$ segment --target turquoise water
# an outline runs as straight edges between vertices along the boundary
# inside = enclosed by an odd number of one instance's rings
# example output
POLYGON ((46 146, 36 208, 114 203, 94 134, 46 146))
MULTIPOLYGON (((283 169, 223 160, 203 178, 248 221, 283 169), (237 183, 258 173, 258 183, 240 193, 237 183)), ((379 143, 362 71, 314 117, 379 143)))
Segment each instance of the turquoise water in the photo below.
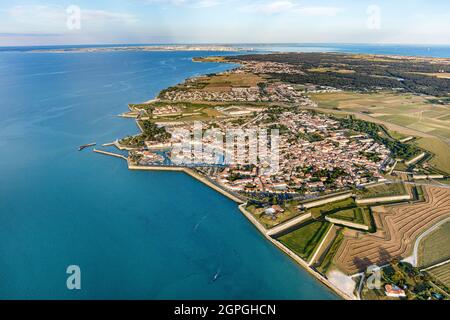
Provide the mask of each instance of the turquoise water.
POLYGON ((208 53, 146 53, 142 52, 63 54, 36 54, 20 52, 0 52, 0 233, 0 298, 79 299, 154 299, 202 298, 207 299, 336 299, 334 295, 264 239, 240 213, 234 203, 184 174, 170 173, 130 172, 121 160, 94 154, 88 150, 77 152, 78 145, 93 142, 104 143, 137 131, 134 122, 115 116, 127 109, 127 103, 146 101, 163 89, 190 76, 224 70, 226 65, 191 63, 192 56, 208 53), (66 267, 74 264, 81 267, 81 291, 66 290, 66 267), (212 281, 215 274, 219 274, 217 281, 212 281))

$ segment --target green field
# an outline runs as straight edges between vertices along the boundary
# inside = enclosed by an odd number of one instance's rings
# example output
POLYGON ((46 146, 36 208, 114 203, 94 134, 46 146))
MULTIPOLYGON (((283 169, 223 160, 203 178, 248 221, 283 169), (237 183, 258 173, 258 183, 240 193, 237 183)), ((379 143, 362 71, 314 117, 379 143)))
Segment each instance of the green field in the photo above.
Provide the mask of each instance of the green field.
POLYGON ((409 137, 408 135, 402 134, 398 132, 390 130, 388 130, 389 135, 394 139, 399 140, 409 137))
POLYGON ((411 189, 413 196, 414 194, 414 199, 418 201, 424 201, 425 199, 423 188, 420 186, 415 186, 411 189))
POLYGON ((406 93, 394 93, 390 92, 368 93, 357 93, 349 91, 344 92, 311 94, 311 98, 319 103, 319 107, 332 109, 337 108, 341 110, 364 112, 382 117, 399 116, 399 122, 409 117, 411 123, 427 119, 431 120, 446 121, 445 117, 448 115, 450 108, 446 106, 431 104, 428 98, 406 93))
POLYGON ((418 255, 419 265, 423 267, 427 267, 444 261, 450 258, 450 222, 447 222, 427 236, 420 242, 419 246, 418 255))
POLYGON ((321 108, 332 110, 339 110, 345 112, 357 114, 359 118, 364 116, 364 120, 375 122, 383 121, 383 123, 390 131, 397 131, 390 136, 397 139, 408 136, 418 136, 417 145, 423 149, 429 151, 436 156, 431 160, 431 164, 439 170, 450 173, 450 145, 442 139, 450 139, 450 106, 433 104, 429 98, 406 93, 402 94, 386 92, 364 94, 351 92, 339 92, 337 93, 323 93, 311 95, 312 99, 318 103, 321 108), (430 135, 435 137, 426 137, 426 135, 430 135))
POLYGON ((421 138, 417 140, 418 146, 426 150, 431 152, 434 156, 429 162, 433 167, 443 171, 450 174, 450 146, 446 143, 442 141, 437 138, 421 138))
POLYGON ((297 254, 303 259, 308 260, 315 250, 315 249, 325 235, 331 225, 330 223, 323 221, 316 221, 303 226, 298 229, 280 237, 278 240, 287 247, 297 254))
POLYGON ((359 208, 350 209, 339 211, 333 214, 329 215, 329 217, 337 219, 349 221, 355 223, 366 225, 370 227, 371 225, 370 209, 358 207, 359 208))
POLYGON ((382 184, 371 187, 368 187, 363 190, 359 192, 359 198, 363 199, 367 199, 379 197, 395 196, 399 195, 403 195, 407 194, 407 191, 403 183, 392 183, 388 184, 382 184))
POLYGON ((397 162, 396 166, 395 166, 394 170, 399 171, 405 171, 407 170, 409 166, 408 166, 403 162, 399 162, 401 161, 397 162))
POLYGON ((442 179, 444 180, 439 180, 439 183, 447 185, 450 185, 450 179, 442 179))
POLYGON ((307 211, 312 213, 313 217, 317 218, 326 214, 330 214, 335 213, 339 211, 349 209, 356 208, 357 206, 353 198, 350 198, 339 201, 330 203, 309 209, 307 211))
POLYGON ((344 238, 344 236, 342 230, 338 230, 337 234, 322 260, 320 264, 317 268, 322 274, 326 274, 331 268, 333 264, 333 259, 339 248, 344 238))

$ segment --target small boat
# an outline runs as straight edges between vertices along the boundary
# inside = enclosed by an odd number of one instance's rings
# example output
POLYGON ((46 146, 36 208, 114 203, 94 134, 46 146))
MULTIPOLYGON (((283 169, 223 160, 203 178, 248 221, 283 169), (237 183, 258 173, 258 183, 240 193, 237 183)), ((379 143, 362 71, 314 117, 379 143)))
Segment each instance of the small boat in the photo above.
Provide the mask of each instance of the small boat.
POLYGON ((78 151, 81 151, 85 149, 86 148, 96 146, 96 143, 89 143, 91 144, 86 144, 79 147, 78 151))
POLYGON ((214 281, 215 283, 216 279, 217 281, 220 275, 221 270, 218 270, 216 274, 214 276, 212 280, 213 283, 214 281))

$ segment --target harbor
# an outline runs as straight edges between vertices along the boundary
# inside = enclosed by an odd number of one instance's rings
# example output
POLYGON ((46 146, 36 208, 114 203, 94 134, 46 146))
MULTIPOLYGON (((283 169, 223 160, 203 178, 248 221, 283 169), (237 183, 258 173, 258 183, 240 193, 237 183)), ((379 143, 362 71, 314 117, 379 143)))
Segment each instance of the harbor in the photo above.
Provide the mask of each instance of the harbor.
POLYGON ((201 182, 212 189, 238 204, 239 210, 246 218, 267 240, 301 266, 310 274, 321 283, 338 294, 342 298, 346 300, 352 300, 353 298, 329 281, 322 275, 310 267, 309 264, 297 255, 291 250, 281 244, 273 237, 274 233, 264 228, 251 213, 245 209, 246 204, 246 200, 230 191, 226 190, 210 179, 196 172, 194 168, 190 168, 181 166, 169 166, 165 165, 143 166, 135 165, 131 164, 128 158, 122 155, 101 150, 94 149, 94 152, 101 154, 123 159, 127 161, 128 167, 129 170, 144 171, 163 171, 182 172, 201 182))

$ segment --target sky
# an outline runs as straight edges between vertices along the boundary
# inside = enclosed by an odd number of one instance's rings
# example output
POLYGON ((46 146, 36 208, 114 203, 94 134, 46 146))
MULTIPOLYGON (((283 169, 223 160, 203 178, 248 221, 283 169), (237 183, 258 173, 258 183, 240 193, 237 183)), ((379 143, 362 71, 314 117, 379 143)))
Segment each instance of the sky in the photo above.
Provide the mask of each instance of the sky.
POLYGON ((1 0, 0 5, 0 46, 83 44, 134 44, 157 43, 378 43, 413 44, 450 44, 450 1, 446 0, 339 0, 144 0, 1 0))

